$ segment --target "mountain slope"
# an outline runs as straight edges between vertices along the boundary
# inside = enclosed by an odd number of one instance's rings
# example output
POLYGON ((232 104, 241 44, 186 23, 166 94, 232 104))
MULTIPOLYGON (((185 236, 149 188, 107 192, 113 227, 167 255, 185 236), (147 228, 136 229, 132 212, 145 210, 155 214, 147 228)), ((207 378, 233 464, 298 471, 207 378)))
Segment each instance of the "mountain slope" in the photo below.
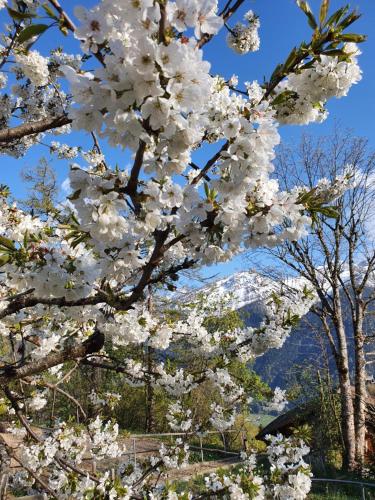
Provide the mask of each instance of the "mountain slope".
MULTIPOLYGON (((320 321, 313 313, 308 313, 293 331, 281 349, 271 349, 264 355, 256 359, 253 366, 256 372, 273 387, 277 386, 286 387, 292 384, 294 378, 301 370, 302 366, 312 365, 316 368, 330 366, 332 373, 335 374, 334 361, 327 341, 321 329, 320 321)), ((229 306, 239 311, 245 322, 248 326, 257 326, 263 318, 263 300, 269 296, 271 292, 280 290, 280 283, 269 278, 264 278, 254 271, 242 271, 204 287, 202 291, 209 294, 211 299, 219 301, 229 296, 229 306)), ((345 326, 349 338, 353 334, 349 315, 345 320, 345 326)), ((351 365, 353 366, 353 352, 350 352, 351 365)), ((375 375, 375 363, 370 373, 375 375)), ((345 296, 343 298, 345 310, 345 296)))
POLYGON ((260 302, 268 296, 273 291, 280 289, 280 284, 272 279, 263 277, 254 271, 242 271, 234 274, 228 277, 219 280, 200 289, 203 293, 209 293, 211 299, 219 301, 224 298, 228 298, 228 306, 238 310, 248 306, 248 305, 260 302))

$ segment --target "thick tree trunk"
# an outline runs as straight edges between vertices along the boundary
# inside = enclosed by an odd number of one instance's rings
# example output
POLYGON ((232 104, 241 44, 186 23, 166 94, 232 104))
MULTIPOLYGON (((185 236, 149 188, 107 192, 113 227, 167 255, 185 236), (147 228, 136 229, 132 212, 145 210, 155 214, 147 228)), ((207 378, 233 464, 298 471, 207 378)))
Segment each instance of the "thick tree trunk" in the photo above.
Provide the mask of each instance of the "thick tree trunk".
POLYGON ((365 457, 366 418, 366 403, 367 399, 366 378, 366 364, 364 348, 363 322, 364 312, 360 304, 357 303, 356 320, 354 331, 355 357, 355 408, 356 460, 359 467, 363 465, 365 457))
POLYGON ((341 405, 341 415, 343 438, 345 447, 343 461, 343 467, 345 470, 352 471, 356 469, 356 458, 354 412, 353 397, 350 378, 349 360, 346 334, 343 321, 340 298, 337 296, 335 302, 335 325, 338 342, 338 355, 336 360, 339 378, 341 405))
MULTIPOLYGON (((148 374, 146 378, 145 390, 146 404, 145 433, 152 433, 154 429, 154 388, 152 384, 152 378, 151 374, 153 371, 154 361, 153 357, 154 355, 154 349, 148 345, 146 348, 146 356, 147 368, 148 374)), ((148 290, 149 294, 147 304, 149 313, 153 313, 153 300, 152 287, 149 285, 148 290)))
POLYGON ((152 433, 154 429, 154 416, 153 407, 154 397, 153 388, 151 384, 147 384, 146 387, 146 411, 145 428, 145 432, 148 433, 152 433))
POLYGON ((1 437, 0 438, 0 500, 5 499, 6 497, 8 483, 10 466, 10 458, 7 452, 6 447, 1 437))
POLYGON ((350 380, 348 367, 342 366, 339 370, 339 379, 341 398, 341 422, 345 451, 343 459, 343 468, 346 470, 353 471, 357 468, 355 456, 356 452, 355 441, 354 410, 350 380))
MULTIPOLYGON (((145 430, 146 433, 152 433, 154 429, 154 389, 151 382, 150 377, 147 377, 146 386, 145 385, 146 393, 146 407, 145 430)), ((150 346, 147 349, 147 366, 148 372, 152 372, 153 364, 153 350, 150 346)))

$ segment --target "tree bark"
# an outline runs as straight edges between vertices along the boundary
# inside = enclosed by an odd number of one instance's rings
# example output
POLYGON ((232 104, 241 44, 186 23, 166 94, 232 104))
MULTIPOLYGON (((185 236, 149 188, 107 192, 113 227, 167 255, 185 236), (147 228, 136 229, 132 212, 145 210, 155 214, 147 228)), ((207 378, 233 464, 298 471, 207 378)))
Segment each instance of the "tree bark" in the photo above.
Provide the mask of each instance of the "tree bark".
POLYGON ((97 329, 96 329, 93 335, 80 344, 73 344, 70 346, 64 347, 60 352, 53 352, 38 360, 32 361, 20 366, 14 366, 10 365, 2 368, 2 374, 0 371, 0 387, 9 384, 10 382, 41 373, 48 369, 70 360, 78 359, 97 352, 104 346, 104 334, 97 329))
POLYGON ((366 406, 367 399, 366 376, 366 362, 364 348, 363 322, 364 314, 362 304, 357 301, 356 314, 356 319, 354 331, 355 361, 355 428, 356 460, 358 467, 362 467, 365 457, 366 420, 366 406))
MULTIPOLYGON (((145 387, 146 395, 146 407, 145 430, 146 433, 152 433, 154 429, 154 389, 152 383, 151 374, 153 370, 154 360, 153 361, 154 353, 154 349, 148 345, 146 348, 147 375, 145 387)), ((152 313, 153 311, 153 303, 152 288, 149 284, 148 288, 149 296, 148 294, 147 307, 149 312, 152 313)))
MULTIPOLYGON (((146 433, 152 433, 154 429, 155 424, 154 413, 154 389, 152 385, 151 379, 148 375, 145 387, 146 395, 146 407, 145 430, 146 433)), ((150 346, 147 349, 147 368, 148 372, 152 372, 153 364, 153 350, 150 346)))
POLYGON ((48 118, 38 121, 25 123, 21 125, 11 128, 5 129, 0 131, 0 146, 4 146, 15 141, 23 138, 23 137, 40 133, 50 130, 58 128, 73 122, 65 115, 57 117, 48 118))
POLYGON ((350 471, 354 471, 356 467, 355 427, 354 422, 354 409, 349 367, 349 360, 346 334, 342 317, 342 312, 340 299, 338 295, 339 291, 337 290, 335 300, 335 325, 339 347, 338 351, 337 366, 339 378, 341 405, 341 415, 343 438, 345 447, 345 451, 343 459, 343 469, 350 471))
POLYGON ((5 499, 6 497, 8 483, 10 466, 10 458, 7 452, 5 444, 0 436, 0 500, 5 499))

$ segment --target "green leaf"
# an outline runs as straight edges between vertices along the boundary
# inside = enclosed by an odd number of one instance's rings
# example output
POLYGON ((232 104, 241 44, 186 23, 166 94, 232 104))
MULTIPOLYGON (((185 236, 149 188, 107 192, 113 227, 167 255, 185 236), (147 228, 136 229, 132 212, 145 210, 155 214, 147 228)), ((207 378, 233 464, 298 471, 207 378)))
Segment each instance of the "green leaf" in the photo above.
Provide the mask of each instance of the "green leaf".
POLYGON ((328 50, 337 49, 337 48, 340 44, 340 41, 336 41, 334 42, 333 42, 326 46, 324 50, 328 50))
POLYGON ((270 78, 270 82, 272 82, 277 79, 278 79, 280 75, 283 68, 283 66, 282 64, 278 64, 272 74, 270 78))
POLYGON ((24 236, 23 240, 23 244, 24 248, 27 248, 29 239, 29 234, 28 230, 26 230, 24 236))
POLYGON ((336 49, 332 50, 328 50, 321 53, 324 55, 333 57, 336 56, 348 56, 348 54, 342 50, 340 49, 336 49))
POLYGON ((8 12, 9 14, 13 19, 20 20, 35 18, 37 16, 34 14, 28 13, 26 12, 22 13, 9 7, 7 7, 8 12))
POLYGON ((296 47, 294 47, 290 53, 287 59, 284 64, 283 70, 286 72, 291 68, 292 68, 296 61, 297 57, 298 51, 296 47))
POLYGON ((49 27, 48 25, 42 24, 36 24, 28 26, 26 28, 21 31, 17 39, 18 43, 23 43, 27 41, 35 36, 39 35, 46 31, 49 27))
POLYGON ((346 5, 335 12, 330 16, 326 23, 326 25, 330 25, 338 23, 341 18, 347 13, 350 7, 349 5, 346 5))
POLYGON ((365 41, 366 41, 367 37, 366 35, 349 33, 350 34, 343 34, 338 37, 338 38, 340 41, 349 42, 361 43, 365 41))
POLYGON ((335 207, 329 206, 327 207, 322 207, 317 210, 323 215, 329 218, 335 218, 337 219, 339 215, 337 210, 335 207))
POLYGON ((355 11, 353 11, 345 18, 340 22, 339 27, 343 30, 347 28, 361 17, 361 16, 362 15, 355 11))
POLYGON ((74 249, 81 243, 85 242, 88 238, 88 237, 87 233, 84 233, 74 239, 70 242, 71 247, 74 249))
POLYGON ((314 60, 310 60, 309 62, 300 67, 300 70, 303 70, 308 69, 314 66, 315 62, 314 60))
POLYGON ((301 0, 297 0, 297 4, 306 15, 308 19, 309 24, 312 29, 316 29, 317 27, 317 23, 310 7, 307 1, 301 0))
POLYGON ((3 254, 5 255, 0 255, 0 267, 4 265, 9 262, 10 258, 11 257, 7 254, 3 254))
POLYGON ((275 99, 272 101, 271 105, 273 106, 281 104, 291 97, 296 97, 299 95, 295 92, 290 90, 287 90, 277 95, 275 99))
POLYGON ((15 250, 15 246, 13 241, 3 236, 0 236, 0 246, 1 246, 10 250, 15 250))
POLYGON ((322 26, 327 16, 328 11, 329 7, 329 0, 322 0, 321 6, 320 8, 320 12, 319 17, 320 23, 322 26))

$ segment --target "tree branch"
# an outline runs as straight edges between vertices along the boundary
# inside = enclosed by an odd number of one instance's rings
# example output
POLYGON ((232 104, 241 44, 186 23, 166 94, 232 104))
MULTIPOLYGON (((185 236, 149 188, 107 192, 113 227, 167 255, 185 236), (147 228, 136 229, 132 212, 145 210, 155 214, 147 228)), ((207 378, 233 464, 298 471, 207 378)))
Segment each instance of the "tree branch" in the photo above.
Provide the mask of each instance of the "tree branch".
POLYGON ((26 308, 35 306, 39 304, 50 306, 70 307, 91 305, 95 305, 106 301, 105 297, 100 294, 93 296, 76 300, 68 300, 64 297, 50 298, 29 297, 25 295, 20 294, 15 298, 6 299, 12 302, 0 312, 0 319, 2 319, 9 315, 14 314, 26 308))
POLYGON ((135 210, 139 211, 140 206, 137 200, 137 189, 139 176, 140 172, 143 162, 144 155, 146 148, 146 144, 144 141, 140 140, 139 144, 131 171, 129 179, 127 185, 125 189, 126 194, 128 194, 132 200, 135 210))
POLYGON ((27 123, 11 128, 8 128, 4 130, 0 130, 0 147, 5 146, 9 143, 21 139, 26 136, 37 134, 50 130, 61 127, 68 124, 72 124, 72 120, 66 115, 57 117, 47 118, 39 121, 27 123))
POLYGON ((230 142, 228 140, 213 157, 209 160, 208 160, 206 164, 192 181, 191 184, 194 185, 198 183, 202 178, 206 176, 207 173, 220 157, 222 153, 223 152, 228 150, 230 142))
MULTIPOLYGON (((64 21, 65 25, 70 31, 75 32, 76 28, 75 24, 61 6, 58 1, 59 0, 48 0, 50 4, 54 7, 64 21)), ((98 51, 93 53, 94 57, 104 66, 105 66, 104 61, 104 59, 99 49, 98 51)))
MULTIPOLYGON (((239 9, 244 2, 244 0, 237 0, 234 5, 227 10, 225 10, 229 7, 230 3, 231 2, 228 2, 224 9, 222 13, 221 12, 223 19, 224 22, 228 21, 231 16, 239 9)), ((198 42, 196 47, 201 48, 212 39, 214 35, 207 34, 203 34, 199 41, 198 42)))
POLYGON ((76 28, 76 27, 72 20, 71 19, 63 9, 59 3, 58 0, 49 0, 49 2, 59 13, 64 20, 66 25, 68 29, 74 32, 76 28))
POLYGON ((74 344, 63 349, 59 352, 47 354, 44 358, 29 362, 19 367, 10 366, 2 368, 3 373, 0 376, 0 385, 6 385, 12 381, 21 379, 29 376, 38 374, 48 369, 63 363, 66 361, 81 358, 99 351, 104 346, 104 334, 97 329, 96 329, 93 335, 81 344, 74 344))

